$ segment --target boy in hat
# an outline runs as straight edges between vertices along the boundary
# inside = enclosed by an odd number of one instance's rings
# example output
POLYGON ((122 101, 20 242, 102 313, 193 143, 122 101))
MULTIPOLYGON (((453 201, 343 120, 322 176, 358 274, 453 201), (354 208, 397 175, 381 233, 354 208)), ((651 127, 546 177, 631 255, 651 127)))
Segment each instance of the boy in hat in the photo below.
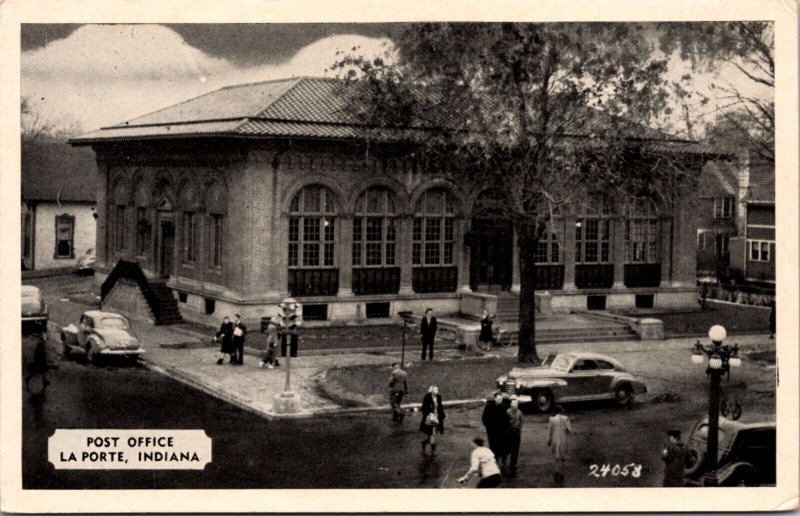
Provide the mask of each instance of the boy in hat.
POLYGON ((681 441, 681 430, 673 429, 667 432, 668 438, 662 453, 662 459, 665 463, 665 471, 663 483, 663 487, 680 487, 684 485, 684 478, 685 474, 684 470, 686 462, 689 456, 688 448, 681 441))

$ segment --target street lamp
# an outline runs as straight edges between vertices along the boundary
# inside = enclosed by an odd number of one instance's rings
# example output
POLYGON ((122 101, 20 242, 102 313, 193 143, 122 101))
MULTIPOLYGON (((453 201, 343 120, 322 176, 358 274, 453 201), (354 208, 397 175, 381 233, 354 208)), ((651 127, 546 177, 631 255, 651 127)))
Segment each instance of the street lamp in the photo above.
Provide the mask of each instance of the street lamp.
POLYGON ((718 437, 720 402, 719 395, 721 377, 727 373, 730 377, 730 366, 735 368, 741 366, 741 360, 738 355, 738 345, 729 346, 721 344, 727 335, 725 328, 720 325, 714 325, 709 330, 708 334, 712 346, 706 346, 697 341, 695 345, 695 350, 691 358, 692 364, 701 365, 707 361, 706 373, 710 378, 707 446, 704 482, 705 486, 718 486, 717 469, 718 437))

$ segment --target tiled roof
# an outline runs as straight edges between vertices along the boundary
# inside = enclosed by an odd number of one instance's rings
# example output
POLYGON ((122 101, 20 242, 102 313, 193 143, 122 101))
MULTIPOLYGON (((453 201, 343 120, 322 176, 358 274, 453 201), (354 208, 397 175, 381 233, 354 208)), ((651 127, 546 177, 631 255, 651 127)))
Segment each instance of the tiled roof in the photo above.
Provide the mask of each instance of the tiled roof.
POLYGON ((22 147, 21 160, 21 177, 22 197, 28 201, 94 202, 96 198, 96 162, 94 152, 90 149, 73 147, 66 143, 45 141, 45 142, 24 143, 22 147))
MULTIPOLYGON (((129 121, 88 133, 72 140, 73 144, 85 144, 100 141, 173 137, 212 136, 257 137, 295 137, 329 139, 358 139, 367 137, 389 141, 418 141, 432 137, 430 126, 422 121, 398 128, 374 128, 359 122, 349 108, 352 103, 360 100, 359 90, 336 79, 300 77, 227 87, 129 121)), ((584 121, 580 128, 565 127, 565 135, 598 136, 607 132, 608 116, 596 110, 587 110, 587 117, 576 117, 584 121)), ((638 124, 626 123, 624 128, 633 137, 658 140, 666 144, 677 143, 661 133, 638 124)), ((447 102, 438 102, 433 98, 421 94, 420 98, 432 109, 438 109, 448 116, 458 117, 457 108, 446 107, 447 102)), ((702 152, 706 149, 694 148, 689 152, 702 152)), ((692 142, 676 142, 681 145, 692 142)))

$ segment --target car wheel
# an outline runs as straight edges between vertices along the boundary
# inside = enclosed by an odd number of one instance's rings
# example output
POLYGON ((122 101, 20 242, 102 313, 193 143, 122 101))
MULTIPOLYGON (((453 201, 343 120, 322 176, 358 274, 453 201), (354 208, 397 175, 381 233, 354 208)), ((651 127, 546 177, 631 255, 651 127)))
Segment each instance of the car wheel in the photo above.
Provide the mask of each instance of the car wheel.
POLYGON ((685 475, 691 475, 697 472, 701 467, 705 459, 705 454, 702 450, 692 447, 690 447, 688 451, 688 458, 685 465, 685 475))
POLYGON ((628 384, 624 384, 617 387, 615 391, 614 398, 616 403, 621 406, 624 406, 629 404, 632 398, 631 388, 628 384))
POLYGON ((542 391, 538 391, 534 396, 534 402, 538 410, 542 412, 546 413, 551 411, 553 407, 553 401, 554 401, 552 392, 549 390, 544 390, 542 391))

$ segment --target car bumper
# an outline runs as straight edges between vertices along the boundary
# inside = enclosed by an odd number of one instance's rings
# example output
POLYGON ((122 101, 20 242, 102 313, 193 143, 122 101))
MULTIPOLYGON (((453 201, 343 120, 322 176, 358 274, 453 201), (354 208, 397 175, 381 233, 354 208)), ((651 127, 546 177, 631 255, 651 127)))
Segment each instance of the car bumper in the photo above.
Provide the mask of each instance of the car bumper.
POLYGON ((145 349, 112 349, 106 348, 99 351, 100 354, 107 355, 139 355, 145 353, 145 349))
POLYGON ((47 322, 49 317, 47 314, 40 314, 38 315, 26 315, 22 316, 22 322, 47 322))

